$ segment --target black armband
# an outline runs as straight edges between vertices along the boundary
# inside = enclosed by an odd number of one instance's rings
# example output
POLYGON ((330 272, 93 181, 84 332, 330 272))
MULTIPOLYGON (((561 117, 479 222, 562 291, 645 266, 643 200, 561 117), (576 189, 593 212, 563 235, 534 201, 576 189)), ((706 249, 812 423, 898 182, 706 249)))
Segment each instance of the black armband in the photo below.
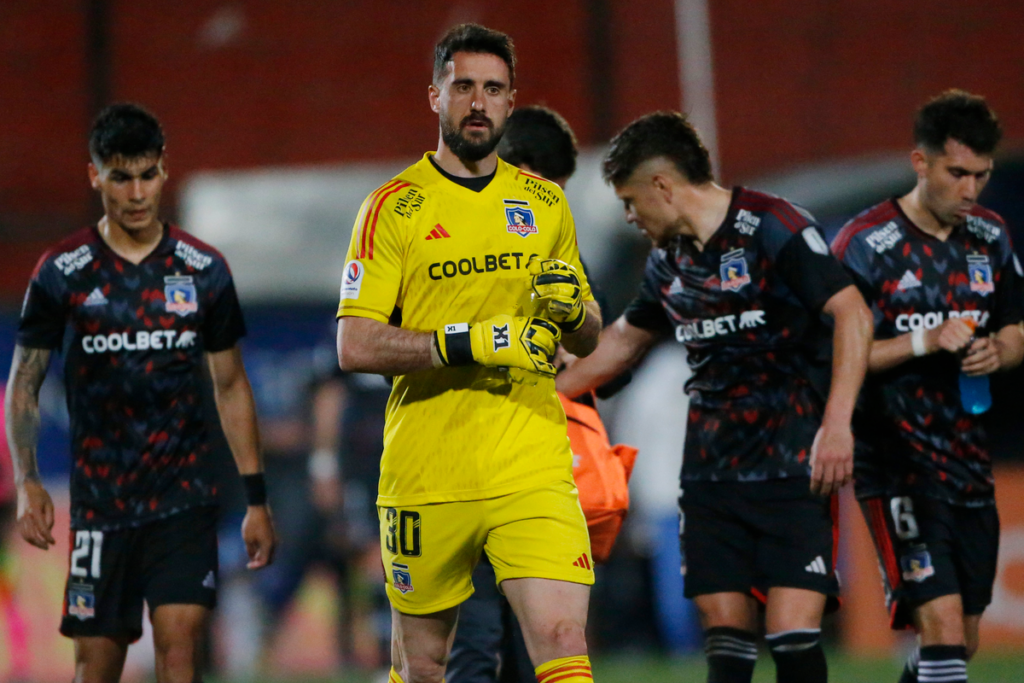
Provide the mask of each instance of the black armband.
POLYGON ((265 479, 263 472, 252 474, 242 475, 242 481, 245 489, 247 505, 252 506, 261 506, 266 505, 267 499, 265 479))

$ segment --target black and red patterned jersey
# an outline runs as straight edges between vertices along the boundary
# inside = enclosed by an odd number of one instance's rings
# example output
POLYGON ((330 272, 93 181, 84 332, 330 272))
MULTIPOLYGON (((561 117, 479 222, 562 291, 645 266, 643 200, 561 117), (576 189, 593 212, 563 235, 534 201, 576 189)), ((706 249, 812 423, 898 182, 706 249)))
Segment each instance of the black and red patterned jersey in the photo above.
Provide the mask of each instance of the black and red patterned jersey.
MULTIPOLYGON (((832 244, 837 255, 850 272, 875 315, 875 339, 887 340, 917 329, 935 329, 951 317, 970 317, 978 324, 976 335, 986 335, 1022 321, 1022 272, 1003 220, 996 214, 977 205, 962 225, 955 227, 945 242, 920 230, 904 213, 896 200, 889 200, 865 211, 845 225, 832 244)), ((887 493, 895 486, 960 505, 981 505, 994 503, 993 479, 985 432, 979 418, 962 409, 958 381, 960 362, 954 354, 940 352, 907 361, 885 372, 867 378, 861 402, 865 428, 858 430, 858 437, 870 447, 856 461, 857 494, 862 497, 887 493)))
POLYGON ((809 453, 821 420, 829 375, 830 337, 819 312, 830 297, 853 283, 831 254, 812 215, 779 197, 736 187, 725 220, 700 251, 690 239, 679 237, 670 248, 651 251, 640 293, 627 309, 626 318, 631 325, 673 336, 686 346, 693 375, 686 385, 690 401, 682 480, 758 480, 809 476, 809 453))
POLYGON ((202 398, 204 353, 231 349, 246 332, 229 267, 220 252, 174 227, 167 227, 156 249, 138 265, 119 257, 103 240, 94 226, 79 231, 43 255, 31 279, 19 324, 18 344, 30 348, 63 349, 73 464, 70 487, 73 527, 106 530, 134 526, 198 505, 212 504, 217 496, 205 463, 209 450, 202 398))

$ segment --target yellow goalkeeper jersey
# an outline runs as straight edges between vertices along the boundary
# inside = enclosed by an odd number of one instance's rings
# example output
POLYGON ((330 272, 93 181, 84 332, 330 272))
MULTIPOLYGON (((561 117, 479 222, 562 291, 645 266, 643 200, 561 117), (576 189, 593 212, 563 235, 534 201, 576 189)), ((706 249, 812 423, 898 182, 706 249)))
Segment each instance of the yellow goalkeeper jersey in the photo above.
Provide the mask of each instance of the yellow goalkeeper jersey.
MULTIPOLYGON (((387 323, 399 308, 402 328, 429 333, 449 323, 475 323, 498 314, 530 314, 528 261, 531 255, 562 260, 576 267, 586 301, 593 298, 579 259, 574 222, 564 194, 557 185, 498 160, 496 174, 481 192, 473 191, 443 176, 428 155, 374 192, 364 202, 355 223, 342 281, 338 316, 359 316, 387 323)), ((530 373, 527 381, 513 381, 505 370, 472 365, 426 370, 396 377, 387 409, 378 504, 392 506, 483 499, 507 494, 559 479, 571 481, 572 466, 564 413, 557 397, 553 379, 530 373)))

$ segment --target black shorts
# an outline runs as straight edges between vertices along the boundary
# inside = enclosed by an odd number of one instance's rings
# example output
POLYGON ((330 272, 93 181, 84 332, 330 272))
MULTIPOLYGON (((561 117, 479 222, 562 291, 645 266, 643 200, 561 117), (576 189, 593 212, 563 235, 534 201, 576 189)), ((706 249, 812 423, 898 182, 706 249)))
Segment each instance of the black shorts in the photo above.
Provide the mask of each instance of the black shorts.
POLYGON ((219 515, 216 507, 204 506, 190 509, 139 527, 108 531, 72 530, 69 573, 60 632, 67 637, 90 636, 127 636, 133 641, 141 637, 144 599, 151 612, 163 604, 196 604, 212 609, 216 604, 216 586, 218 570, 217 524, 219 515))
POLYGON ((684 482, 680 506, 682 517, 681 545, 686 598, 723 592, 741 592, 763 597, 771 587, 803 588, 836 598, 840 592, 836 570, 837 498, 820 498, 809 491, 809 478, 795 478, 752 482, 684 482))
POLYGON ((996 574, 999 539, 999 519, 995 506, 971 507, 957 506, 924 496, 886 496, 863 499, 861 505, 877 550, 893 629, 913 627, 913 610, 921 605, 941 596, 960 594, 965 615, 980 615, 990 603, 996 574))

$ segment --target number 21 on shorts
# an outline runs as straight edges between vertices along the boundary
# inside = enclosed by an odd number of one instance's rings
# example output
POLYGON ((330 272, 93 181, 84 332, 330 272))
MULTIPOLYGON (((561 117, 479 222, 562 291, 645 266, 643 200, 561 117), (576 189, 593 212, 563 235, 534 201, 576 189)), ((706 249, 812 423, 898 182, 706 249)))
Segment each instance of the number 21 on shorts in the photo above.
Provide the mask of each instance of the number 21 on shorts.
POLYGON ((101 574, 101 556, 103 540, 103 531, 96 531, 80 530, 75 532, 75 547, 71 554, 70 563, 70 574, 75 577, 99 579, 101 574))

